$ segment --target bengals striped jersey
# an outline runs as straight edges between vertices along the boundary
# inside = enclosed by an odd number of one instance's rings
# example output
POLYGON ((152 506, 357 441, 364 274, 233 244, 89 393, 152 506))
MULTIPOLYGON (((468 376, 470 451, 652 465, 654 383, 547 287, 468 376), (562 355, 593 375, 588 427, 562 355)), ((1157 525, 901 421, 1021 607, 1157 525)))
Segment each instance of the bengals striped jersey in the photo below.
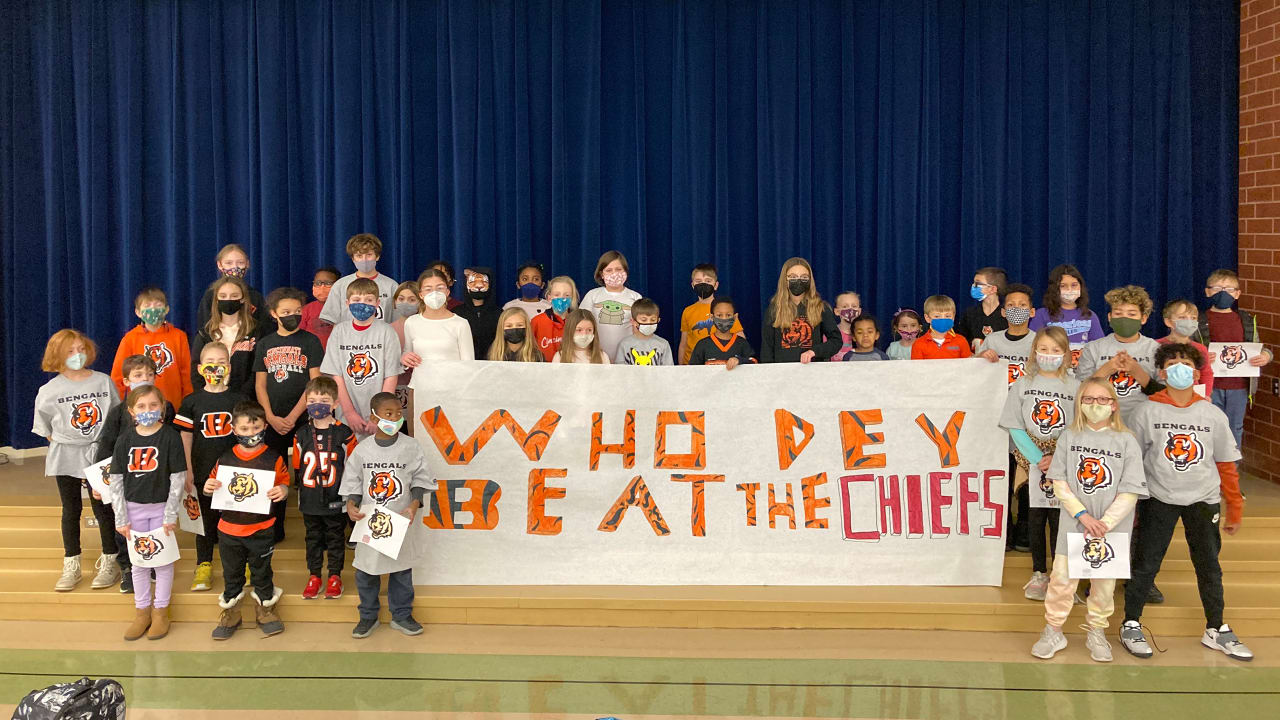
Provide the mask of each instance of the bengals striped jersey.
POLYGON ((292 446, 292 465, 298 489, 299 510, 306 515, 319 515, 344 513, 344 502, 339 493, 339 488, 347 459, 355 448, 357 442, 354 432, 346 425, 336 421, 327 428, 316 428, 310 421, 297 431, 292 446))
MULTIPOLYGON (((251 449, 235 444, 220 457, 211 470, 208 476, 199 479, 198 485, 203 487, 204 481, 210 478, 216 478, 219 466, 226 466, 274 472, 274 485, 289 485, 290 477, 284 459, 274 450, 263 443, 251 449)), ((218 524, 218 531, 237 537, 247 537, 261 530, 273 527, 276 521, 275 516, 238 511, 222 510, 218 524)))
POLYGON ((45 464, 45 474, 49 476, 67 476, 83 478, 85 468, 94 463, 95 447, 100 438, 107 415, 120 402, 109 376, 99 372, 94 372, 87 378, 77 382, 59 374, 39 389, 35 404, 32 432, 51 441, 45 464))
POLYGON ((232 412, 237 404, 246 400, 245 396, 236 391, 210 392, 204 387, 184 398, 173 423, 182 433, 191 433, 191 471, 199 483, 207 477, 219 458, 237 444, 232 428, 232 412))

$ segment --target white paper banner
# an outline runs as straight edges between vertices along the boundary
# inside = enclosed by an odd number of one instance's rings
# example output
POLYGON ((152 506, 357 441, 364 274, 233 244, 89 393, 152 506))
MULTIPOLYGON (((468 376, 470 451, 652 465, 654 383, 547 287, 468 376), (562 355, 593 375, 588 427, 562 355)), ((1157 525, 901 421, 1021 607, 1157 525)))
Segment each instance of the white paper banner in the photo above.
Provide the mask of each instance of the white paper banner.
POLYGON ((102 502, 110 505, 111 501, 109 490, 110 483, 109 476, 111 457, 84 468, 84 475, 92 490, 100 494, 102 502))
POLYGON ((186 494, 178 513, 178 525, 181 530, 200 536, 204 536, 205 530, 202 518, 202 512, 197 496, 186 494))
POLYGON ((786 364, 738 367, 630 367, 470 362, 437 362, 419 382, 415 433, 440 488, 429 496, 421 520, 430 531, 415 577, 437 584, 922 585, 1000 585, 1003 566, 1008 435, 996 425, 1007 393, 1006 367, 979 359, 916 362, 786 364))
POLYGON ((1031 464, 1028 474, 1028 490, 1030 502, 1030 507, 1056 509, 1060 507, 1060 501, 1055 494, 1052 484, 1044 475, 1037 465, 1031 464))
POLYGON ((1262 354, 1262 343, 1226 343, 1214 342, 1209 344, 1209 351, 1216 355, 1211 367, 1215 377, 1256 377, 1260 375, 1260 368, 1249 364, 1250 360, 1256 356, 1262 354))
POLYGON ((212 495, 212 508, 220 510, 232 510, 266 515, 270 513, 271 500, 266 495, 275 482, 275 473, 271 471, 231 466, 219 465, 216 479, 222 484, 212 495))
POLYGON ((170 564, 180 559, 177 535, 167 533, 162 527, 148 532, 131 532, 131 536, 128 542, 128 547, 131 563, 136 566, 149 568, 162 567, 170 564))
POLYGON ((398 559, 400 551, 410 527, 410 520, 397 512, 389 511, 375 505, 367 510, 362 507, 361 511, 366 516, 355 523, 350 537, 352 541, 365 544, 382 554, 393 559, 398 559))
POLYGON ((1126 533, 1108 533, 1102 538, 1086 538, 1083 533, 1067 532, 1067 553, 1069 577, 1073 579, 1100 578, 1126 579, 1130 577, 1130 535, 1126 533))

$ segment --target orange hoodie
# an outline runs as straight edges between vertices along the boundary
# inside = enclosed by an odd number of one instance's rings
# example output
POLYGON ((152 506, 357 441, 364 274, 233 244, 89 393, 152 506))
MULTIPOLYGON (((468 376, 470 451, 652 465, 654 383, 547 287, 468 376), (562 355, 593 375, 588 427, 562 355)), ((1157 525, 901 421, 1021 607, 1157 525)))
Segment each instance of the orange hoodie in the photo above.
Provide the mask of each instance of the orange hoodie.
MULTIPOLYGON (((1239 476, 1235 462, 1215 462, 1220 478, 1220 491, 1225 508, 1223 525, 1229 525, 1238 523, 1242 520, 1243 506, 1243 497, 1239 487, 1239 476)), ((1193 392, 1191 402, 1184 405, 1177 403, 1168 395, 1168 390, 1164 389, 1150 396, 1148 400, 1181 408, 1188 407, 1196 402, 1208 402, 1205 398, 1193 392)))
POLYGON ((153 332, 140 323, 122 338, 117 350, 110 375, 122 397, 129 391, 124 382, 122 367, 125 358, 132 355, 147 355, 157 364, 156 384, 167 401, 176 406, 193 391, 190 375, 191 360, 189 343, 186 333, 167 322, 153 332))

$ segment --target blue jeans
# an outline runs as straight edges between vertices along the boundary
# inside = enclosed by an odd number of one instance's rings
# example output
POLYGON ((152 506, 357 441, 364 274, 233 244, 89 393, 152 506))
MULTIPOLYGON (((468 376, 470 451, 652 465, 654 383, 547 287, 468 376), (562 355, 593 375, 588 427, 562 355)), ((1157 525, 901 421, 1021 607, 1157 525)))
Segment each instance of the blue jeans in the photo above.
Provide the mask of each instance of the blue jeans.
MULTIPOLYGON (((415 596, 411 568, 401 571, 388 574, 388 606, 394 620, 402 620, 412 616, 412 606, 415 596)), ((379 595, 382 576, 369 574, 357 569, 355 574, 359 600, 359 618, 364 619, 377 619, 380 611, 379 595)))
POLYGON ((1234 437, 1238 448, 1242 450, 1243 428, 1244 417, 1248 406, 1248 389, 1233 389, 1223 390, 1215 388, 1211 394, 1211 402, 1227 415, 1231 431, 1234 437))

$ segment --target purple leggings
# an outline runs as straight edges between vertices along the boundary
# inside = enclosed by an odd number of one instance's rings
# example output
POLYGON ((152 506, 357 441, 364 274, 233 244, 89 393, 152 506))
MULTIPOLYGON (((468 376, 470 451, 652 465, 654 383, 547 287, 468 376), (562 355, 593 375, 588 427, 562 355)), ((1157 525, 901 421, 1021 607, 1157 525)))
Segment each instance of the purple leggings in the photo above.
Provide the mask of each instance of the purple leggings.
MULTIPOLYGON (((147 568, 134 564, 131 569, 134 586, 135 608, 152 607, 151 573, 154 569, 156 577, 154 599, 154 607, 158 609, 166 608, 170 603, 174 574, 174 563, 165 566, 153 568, 147 568)), ((165 504, 161 503, 140 504, 128 502, 127 505, 131 531, 148 532, 162 527, 165 504)))

